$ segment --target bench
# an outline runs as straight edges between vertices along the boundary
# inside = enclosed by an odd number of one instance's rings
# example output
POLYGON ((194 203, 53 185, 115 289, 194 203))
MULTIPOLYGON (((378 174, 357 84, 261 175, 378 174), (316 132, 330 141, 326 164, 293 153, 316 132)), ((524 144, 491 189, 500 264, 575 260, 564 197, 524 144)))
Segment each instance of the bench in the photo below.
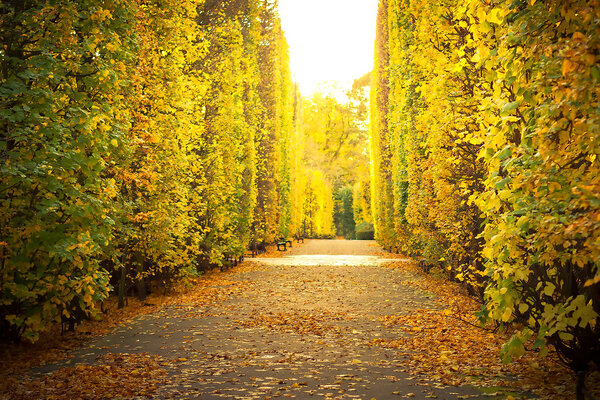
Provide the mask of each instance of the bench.
POLYGON ((291 247, 289 248, 293 247, 292 242, 293 244, 292 240, 287 239, 283 237, 277 239, 276 243, 278 251, 285 251, 287 250, 287 246, 291 247), (283 250, 281 249, 283 246, 283 250))
POLYGON ((304 237, 302 235, 296 234, 295 233, 294 237, 298 244, 299 243, 304 243, 304 237))

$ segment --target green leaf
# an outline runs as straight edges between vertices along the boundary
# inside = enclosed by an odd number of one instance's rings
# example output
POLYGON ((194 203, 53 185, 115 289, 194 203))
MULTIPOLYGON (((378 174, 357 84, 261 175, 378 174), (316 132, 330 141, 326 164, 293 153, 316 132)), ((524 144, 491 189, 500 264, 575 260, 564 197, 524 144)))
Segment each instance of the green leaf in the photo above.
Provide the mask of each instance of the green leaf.
POLYGON ((518 309, 519 307, 519 312, 522 314, 526 312, 529 308, 529 305, 526 303, 520 303, 518 309))
POLYGON ((501 109, 500 113, 501 115, 505 115, 514 110, 518 108, 521 102, 519 101, 513 101, 515 102, 510 102, 505 104, 501 109))
POLYGON ((556 288, 556 287, 553 283, 549 282, 544 288, 544 294, 546 294, 548 296, 552 296, 556 288))

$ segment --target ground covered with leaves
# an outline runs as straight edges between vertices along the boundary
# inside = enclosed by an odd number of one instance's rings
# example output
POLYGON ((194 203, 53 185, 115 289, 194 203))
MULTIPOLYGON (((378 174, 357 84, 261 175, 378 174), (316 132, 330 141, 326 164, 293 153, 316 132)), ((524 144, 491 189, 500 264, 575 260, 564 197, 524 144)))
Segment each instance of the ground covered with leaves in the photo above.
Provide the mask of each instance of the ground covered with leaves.
MULTIPOLYGON (((274 397, 357 399, 415 398, 419 399, 500 398, 527 398, 562 399, 574 397, 574 378, 551 356, 539 360, 532 352, 509 366, 501 362, 497 352, 509 334, 478 327, 472 313, 480 306, 462 291, 460 286, 423 273, 407 260, 389 260, 389 264, 356 265, 350 257, 347 264, 323 265, 312 262, 299 263, 285 257, 274 262, 272 255, 263 263, 248 262, 226 272, 210 274, 199 280, 191 290, 168 298, 152 298, 145 305, 132 302, 127 312, 109 312, 107 321, 87 323, 66 339, 46 339, 47 353, 39 346, 23 346, 4 351, 0 398, 12 399, 201 398, 269 399, 274 397)), ((290 253, 300 258, 305 254, 338 253, 377 254, 379 250, 373 243, 312 241, 290 253)), ((598 373, 588 376, 588 384, 597 395, 600 391, 598 373)))

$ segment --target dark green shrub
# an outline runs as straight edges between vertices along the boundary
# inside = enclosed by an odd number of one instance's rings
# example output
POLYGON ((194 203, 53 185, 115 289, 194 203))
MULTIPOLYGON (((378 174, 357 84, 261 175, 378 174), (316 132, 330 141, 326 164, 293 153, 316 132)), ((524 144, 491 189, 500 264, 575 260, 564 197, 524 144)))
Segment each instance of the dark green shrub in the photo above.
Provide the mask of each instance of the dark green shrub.
POLYGON ((356 239, 359 240, 374 240, 374 228, 372 224, 368 222, 363 222, 357 226, 356 227, 356 239))
POLYGON ((336 229, 336 235, 351 240, 355 238, 355 227, 353 201, 353 188, 350 186, 335 190, 334 194, 334 222, 336 229))

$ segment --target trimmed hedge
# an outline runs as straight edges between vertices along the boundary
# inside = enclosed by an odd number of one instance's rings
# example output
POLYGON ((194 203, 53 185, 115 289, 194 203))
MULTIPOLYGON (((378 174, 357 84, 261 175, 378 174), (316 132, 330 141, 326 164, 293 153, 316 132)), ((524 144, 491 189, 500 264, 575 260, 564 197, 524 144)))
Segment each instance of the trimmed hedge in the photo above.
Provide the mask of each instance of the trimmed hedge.
POLYGON ((374 240, 375 233, 374 232, 374 228, 372 224, 368 222, 363 222, 357 226, 356 229, 356 240, 374 240))

